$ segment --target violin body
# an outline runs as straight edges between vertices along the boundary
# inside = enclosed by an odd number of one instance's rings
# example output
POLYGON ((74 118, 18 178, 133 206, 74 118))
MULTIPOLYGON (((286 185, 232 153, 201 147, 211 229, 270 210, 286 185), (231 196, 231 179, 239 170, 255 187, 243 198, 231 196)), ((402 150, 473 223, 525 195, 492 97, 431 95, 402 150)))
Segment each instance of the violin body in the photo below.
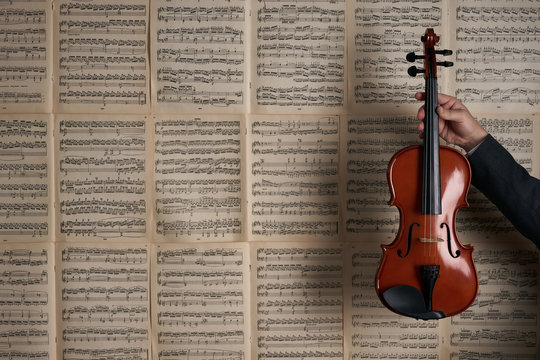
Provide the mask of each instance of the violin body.
MULTIPOLYGON (((442 214, 422 214, 421 203, 423 146, 418 145, 404 148, 393 156, 389 164, 387 175, 391 196, 389 204, 398 207, 400 214, 400 226, 397 237, 391 244, 382 246, 383 254, 376 277, 376 290, 382 302, 387 305, 383 295, 386 290, 402 286, 414 287, 424 294, 426 286, 421 274, 421 266, 439 265, 438 276, 432 289, 431 306, 412 317, 420 318, 429 317, 426 312, 438 311, 445 314, 440 317, 451 316, 457 314, 468 308, 475 300, 478 289, 477 273, 472 258, 473 247, 463 245, 459 242, 455 229, 455 220, 458 209, 468 206, 466 198, 469 188, 471 173, 470 166, 466 158, 456 150, 448 147, 440 147, 441 195, 442 214)), ((403 312, 390 307, 390 309, 403 314, 403 312)))

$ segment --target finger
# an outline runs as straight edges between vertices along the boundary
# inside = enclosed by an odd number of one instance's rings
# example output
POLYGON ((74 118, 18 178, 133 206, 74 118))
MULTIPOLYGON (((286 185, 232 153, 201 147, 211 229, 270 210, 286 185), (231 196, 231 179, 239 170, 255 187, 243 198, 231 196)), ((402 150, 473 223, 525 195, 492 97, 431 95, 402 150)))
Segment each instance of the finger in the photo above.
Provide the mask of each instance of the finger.
POLYGON ((424 106, 420 107, 417 113, 417 118, 422 121, 425 117, 425 113, 424 106))
POLYGON ((454 97, 444 94, 438 94, 438 104, 446 109, 463 109, 464 107, 458 99, 454 97))
MULTIPOLYGON (((441 104, 445 104, 449 102, 454 103, 452 102, 458 101, 457 99, 453 97, 442 93, 438 93, 438 103, 441 104)), ((425 97, 425 92, 418 92, 416 93, 415 94, 415 99, 421 101, 421 100, 425 100, 426 96, 425 97)))
POLYGON ((438 93, 438 103, 440 104, 444 104, 448 102, 453 100, 457 100, 456 98, 449 95, 444 94, 442 93, 438 93))
POLYGON ((437 108, 437 112, 440 118, 444 119, 445 120, 455 121, 460 120, 464 118, 465 114, 463 114, 463 110, 459 109, 449 109, 442 106, 438 106, 437 108))

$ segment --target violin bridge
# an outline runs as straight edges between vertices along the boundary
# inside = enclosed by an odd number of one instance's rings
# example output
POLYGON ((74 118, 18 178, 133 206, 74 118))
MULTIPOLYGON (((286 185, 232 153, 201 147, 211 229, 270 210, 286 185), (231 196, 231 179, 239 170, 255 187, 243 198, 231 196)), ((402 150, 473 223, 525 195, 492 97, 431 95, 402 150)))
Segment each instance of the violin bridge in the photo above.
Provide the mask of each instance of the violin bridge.
POLYGON ((419 241, 423 243, 432 243, 442 242, 446 241, 440 238, 430 238, 422 237, 418 239, 420 240, 419 241))

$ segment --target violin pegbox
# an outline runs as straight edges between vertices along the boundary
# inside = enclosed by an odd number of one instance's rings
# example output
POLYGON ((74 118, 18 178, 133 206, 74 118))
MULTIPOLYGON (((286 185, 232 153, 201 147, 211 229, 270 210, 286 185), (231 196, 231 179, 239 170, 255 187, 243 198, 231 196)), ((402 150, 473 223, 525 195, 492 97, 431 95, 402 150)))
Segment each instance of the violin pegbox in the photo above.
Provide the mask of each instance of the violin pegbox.
POLYGON ((440 41, 440 37, 435 34, 433 28, 426 29, 425 35, 421 37, 421 40, 424 44, 424 55, 417 55, 413 52, 408 53, 405 59, 409 62, 414 62, 423 58, 425 67, 423 68, 418 68, 414 66, 409 67, 407 71, 410 76, 414 77, 420 73, 424 73, 426 78, 431 77, 437 77, 436 70, 436 66, 449 67, 453 66, 453 62, 448 61, 438 62, 436 60, 436 54, 444 56, 448 56, 453 54, 452 50, 444 49, 446 50, 434 50, 435 45, 440 41), (433 63, 437 65, 433 66, 433 63))

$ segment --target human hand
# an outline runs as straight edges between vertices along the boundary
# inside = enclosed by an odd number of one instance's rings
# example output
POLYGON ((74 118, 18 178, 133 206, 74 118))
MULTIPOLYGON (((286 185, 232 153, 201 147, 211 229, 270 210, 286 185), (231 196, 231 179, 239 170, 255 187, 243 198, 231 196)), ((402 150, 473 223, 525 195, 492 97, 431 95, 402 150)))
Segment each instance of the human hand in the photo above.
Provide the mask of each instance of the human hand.
MULTIPOLYGON (((439 117, 439 134, 443 139, 449 143, 457 145, 461 147, 468 152, 483 141, 487 137, 488 133, 474 118, 466 107, 456 98, 443 94, 438 94, 438 106, 436 110, 439 117)), ((418 111, 417 117, 420 121, 417 127, 419 131, 423 132, 424 128, 423 121, 425 117, 424 107, 422 106, 418 111)), ((415 98, 420 101, 425 101, 425 93, 416 93, 415 98)))

